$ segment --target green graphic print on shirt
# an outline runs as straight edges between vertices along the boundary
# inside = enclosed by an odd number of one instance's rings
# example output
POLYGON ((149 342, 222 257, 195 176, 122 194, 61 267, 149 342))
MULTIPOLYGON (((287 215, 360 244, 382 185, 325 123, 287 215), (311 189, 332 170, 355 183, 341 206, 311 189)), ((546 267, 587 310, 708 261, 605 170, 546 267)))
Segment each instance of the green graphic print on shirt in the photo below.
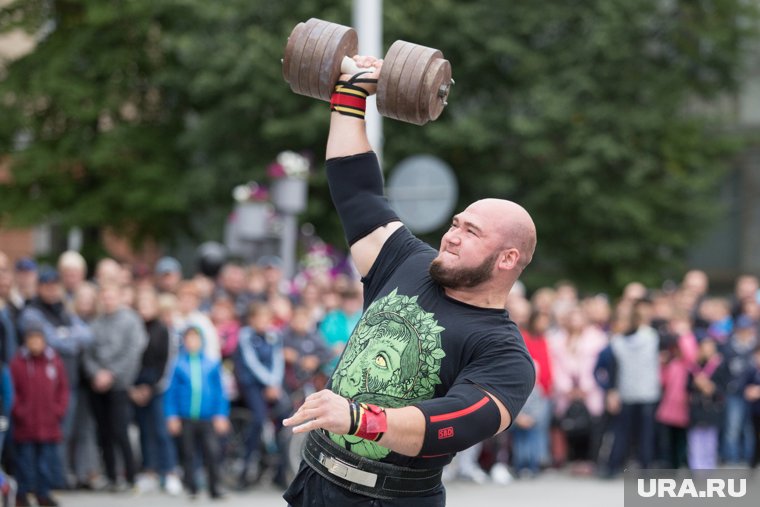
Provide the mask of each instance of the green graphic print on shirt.
MULTIPOLYGON (((432 398, 435 386, 441 383, 439 376, 441 361, 446 355, 441 346, 441 333, 445 329, 439 325, 433 314, 424 311, 417 302, 417 297, 398 295, 396 289, 389 294, 373 302, 361 318, 351 336, 346 349, 332 377, 332 390, 343 397, 388 408, 408 406, 419 401, 432 398)), ((349 435, 329 434, 332 440, 352 452, 377 461, 388 455, 391 451, 373 442, 349 435)))

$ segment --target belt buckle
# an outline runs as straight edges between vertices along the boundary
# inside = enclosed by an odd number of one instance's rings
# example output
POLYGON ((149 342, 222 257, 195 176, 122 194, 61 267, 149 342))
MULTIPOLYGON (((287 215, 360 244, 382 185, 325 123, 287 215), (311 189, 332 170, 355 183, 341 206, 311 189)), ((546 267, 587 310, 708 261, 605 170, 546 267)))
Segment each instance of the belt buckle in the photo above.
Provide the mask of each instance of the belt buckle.
POLYGON ((320 452, 319 463, 326 467, 327 471, 334 475, 358 484, 369 487, 375 487, 377 480, 377 474, 363 471, 358 469, 332 457, 328 456, 320 452))

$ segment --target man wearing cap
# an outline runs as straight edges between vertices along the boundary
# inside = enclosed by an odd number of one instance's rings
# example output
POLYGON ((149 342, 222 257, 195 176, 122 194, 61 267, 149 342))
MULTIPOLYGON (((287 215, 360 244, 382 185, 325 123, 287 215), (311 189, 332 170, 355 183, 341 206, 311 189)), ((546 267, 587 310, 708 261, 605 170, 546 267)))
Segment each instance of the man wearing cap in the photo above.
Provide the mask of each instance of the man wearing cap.
POLYGON ((18 260, 15 265, 15 271, 16 293, 14 296, 19 307, 22 306, 31 299, 37 295, 38 272, 38 268, 37 264, 33 259, 26 257, 18 260))
MULTIPOLYGON (((29 301, 19 317, 19 326, 22 332, 31 327, 41 329, 44 333, 46 343, 56 351, 62 359, 67 377, 69 389, 69 402, 63 424, 64 444, 62 450, 63 464, 67 463, 66 449, 72 433, 72 418, 78 401, 76 388, 79 384, 79 369, 81 352, 92 342, 93 336, 89 326, 73 313, 67 310, 63 301, 63 290, 57 270, 49 266, 43 266, 38 273, 38 295, 29 301)), ((59 470, 60 477, 56 477, 57 485, 64 485, 65 478, 59 470)))
POLYGON ((257 261, 257 265, 263 269, 263 273, 266 284, 266 289, 267 297, 277 294, 284 294, 287 292, 283 286, 287 283, 283 278, 283 267, 282 260, 280 257, 273 255, 267 255, 262 257, 257 261))
POLYGON ((182 279, 182 267, 179 261, 173 257, 165 256, 158 260, 155 267, 155 283, 157 288, 160 293, 170 293, 175 294, 182 279))

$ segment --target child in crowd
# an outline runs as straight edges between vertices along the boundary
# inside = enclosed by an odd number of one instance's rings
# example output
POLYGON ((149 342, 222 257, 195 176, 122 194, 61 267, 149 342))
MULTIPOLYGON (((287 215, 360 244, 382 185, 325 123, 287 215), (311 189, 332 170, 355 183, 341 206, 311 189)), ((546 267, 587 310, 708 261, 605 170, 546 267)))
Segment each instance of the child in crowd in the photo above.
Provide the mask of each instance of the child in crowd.
POLYGON ((35 493, 39 507, 60 505, 50 494, 52 479, 53 464, 58 457, 56 444, 62 440, 61 423, 67 408, 69 395, 68 384, 62 361, 53 349, 46 344, 43 328, 30 326, 25 330, 23 346, 11 362, 11 374, 14 391, 14 405, 12 411, 13 437, 16 448, 16 470, 18 482, 17 506, 29 506, 28 493, 35 493))
POLYGON ((310 312, 306 307, 298 306, 294 310, 290 324, 283 332, 283 341, 285 365, 285 388, 295 406, 300 406, 304 398, 315 391, 324 388, 327 379, 320 371, 321 366, 325 364, 332 358, 332 354, 321 335, 315 328, 310 312))
POLYGON ((667 333, 661 343, 661 359, 663 363, 661 370, 662 396, 657 408, 655 417, 660 426, 660 443, 663 461, 673 470, 686 463, 687 431, 689 424, 689 407, 688 384, 690 371, 696 360, 698 346, 691 329, 690 317, 685 311, 679 311, 670 320, 667 333))
POLYGON ((165 411, 167 418, 167 426, 170 433, 180 438, 185 485, 191 498, 195 498, 198 490, 195 474, 195 451, 199 443, 201 448, 203 461, 206 466, 209 496, 213 499, 220 499, 224 496, 219 487, 218 463, 220 454, 219 449, 218 435, 225 434, 229 431, 229 403, 223 391, 221 375, 221 363, 206 358, 204 354, 203 332, 200 327, 191 327, 184 330, 182 345, 165 399, 165 411))
POLYGON ((689 399, 689 411, 690 425, 687 436, 688 444, 688 458, 689 466, 692 470, 713 469, 717 468, 719 433, 725 408, 725 389, 728 378, 728 371, 724 362, 718 353, 716 339, 710 336, 705 336, 699 344, 699 352, 697 363, 690 368, 690 374, 688 383, 689 399))
MULTIPOLYGON (((284 356, 281 336, 273 328, 273 312, 267 304, 255 302, 249 306, 248 325, 241 330, 237 349, 234 357, 235 373, 241 395, 252 414, 245 445, 244 464, 239 477, 240 487, 248 486, 249 467, 253 464, 256 472, 260 456, 258 452, 261 441, 261 435, 264 423, 270 416, 270 406, 277 408, 281 400, 286 400, 283 390, 284 364, 284 356)), ((281 463, 274 481, 280 485, 285 485, 284 468, 281 463)), ((278 422, 278 435, 281 431, 281 418, 278 422)))
MULTIPOLYGON (((515 423, 512 429, 513 443, 513 451, 512 455, 515 471, 518 477, 536 477, 540 471, 541 461, 543 456, 542 439, 542 428, 537 424, 539 420, 546 411, 546 407, 549 401, 542 393, 540 384, 537 382, 521 411, 515 419, 515 423)), ((535 362, 538 379, 540 366, 535 362)))
POLYGON ((215 297, 211 307, 210 318, 215 327, 220 340, 221 354, 222 359, 226 359, 231 357, 237 347, 240 328, 240 324, 236 316, 235 304, 227 295, 215 297))

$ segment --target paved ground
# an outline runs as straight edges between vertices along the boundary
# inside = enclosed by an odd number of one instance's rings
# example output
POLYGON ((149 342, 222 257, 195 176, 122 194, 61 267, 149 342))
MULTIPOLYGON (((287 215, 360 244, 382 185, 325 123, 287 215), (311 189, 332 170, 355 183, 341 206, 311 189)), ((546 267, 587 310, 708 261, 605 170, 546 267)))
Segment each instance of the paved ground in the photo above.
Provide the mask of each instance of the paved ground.
MULTIPOLYGON (((623 479, 607 482, 589 478, 580 478, 554 472, 549 472, 536 479, 516 481, 506 486, 498 486, 493 484, 477 485, 472 483, 454 482, 447 484, 447 507, 488 507, 493 506, 518 507, 623 507, 623 479)), ((285 505, 280 492, 268 486, 260 486, 245 493, 230 493, 225 500, 212 502, 202 495, 194 502, 183 496, 174 498, 161 493, 138 495, 121 494, 64 492, 57 494, 62 506, 67 507, 163 507, 194 505, 212 505, 222 507, 281 507, 285 505)))

